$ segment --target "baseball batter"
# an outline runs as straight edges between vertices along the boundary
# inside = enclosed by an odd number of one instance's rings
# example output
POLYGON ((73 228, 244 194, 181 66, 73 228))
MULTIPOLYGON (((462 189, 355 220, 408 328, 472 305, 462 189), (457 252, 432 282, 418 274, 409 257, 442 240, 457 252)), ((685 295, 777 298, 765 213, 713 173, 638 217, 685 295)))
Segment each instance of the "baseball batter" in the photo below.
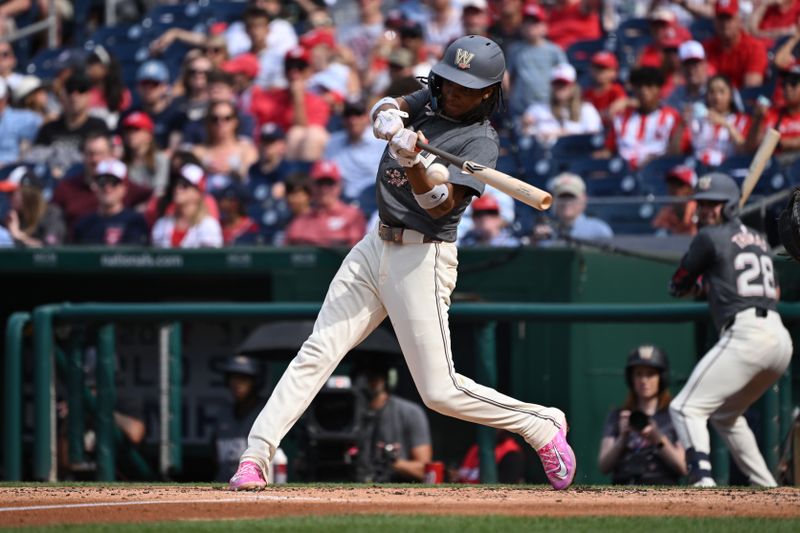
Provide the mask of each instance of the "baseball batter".
POLYGON ((789 365, 793 349, 791 338, 776 310, 779 290, 766 237, 741 223, 737 215, 740 191, 733 179, 723 173, 712 173, 699 179, 693 198, 698 201, 699 230, 672 279, 670 291, 674 297, 696 293, 699 279, 708 293, 710 309, 715 326, 720 331, 719 340, 699 362, 683 389, 670 405, 672 419, 686 453, 690 484, 697 486, 715 486, 709 455, 710 447, 707 423, 709 419, 723 439, 740 469, 754 485, 773 487, 777 484, 758 448, 755 437, 742 414, 780 377, 789 365))
POLYGON ((457 274, 456 227, 471 198, 482 195, 484 185, 454 166, 448 166, 449 182, 435 184, 426 174, 426 166, 434 158, 424 157, 414 148, 418 138, 459 156, 493 168, 498 154, 498 136, 487 120, 502 100, 500 86, 505 68, 504 54, 496 43, 483 37, 467 36, 454 41, 430 73, 428 88, 398 99, 388 98, 378 101, 371 111, 375 136, 389 141, 376 176, 380 223, 351 250, 332 281, 312 333, 288 367, 253 426, 239 468, 228 484, 232 490, 261 489, 267 484, 266 469, 280 441, 305 410, 346 353, 359 343, 389 315, 411 374, 425 404, 440 413, 520 434, 538 453, 554 489, 568 488, 575 474, 575 456, 566 439, 567 426, 564 414, 558 409, 520 402, 457 373, 452 360, 448 312, 457 274))

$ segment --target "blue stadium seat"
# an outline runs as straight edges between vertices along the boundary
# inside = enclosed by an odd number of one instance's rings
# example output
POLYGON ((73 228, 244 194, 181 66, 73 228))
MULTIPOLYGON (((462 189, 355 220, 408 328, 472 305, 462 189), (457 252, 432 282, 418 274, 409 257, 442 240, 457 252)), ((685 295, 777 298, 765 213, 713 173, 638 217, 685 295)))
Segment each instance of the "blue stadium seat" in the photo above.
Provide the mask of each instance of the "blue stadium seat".
POLYGON ((631 196, 640 193, 640 185, 636 175, 622 158, 615 157, 608 159, 599 159, 587 158, 577 159, 567 162, 564 170, 581 176, 586 184, 588 197, 617 196, 631 196))
POLYGON ((27 65, 24 70, 25 74, 35 75, 43 79, 50 79, 54 78, 60 68, 61 60, 60 55, 66 51, 65 49, 58 48, 54 49, 45 49, 36 54, 32 60, 27 65))
MULTIPOLYGON (((763 196, 772 194, 790 186, 790 177, 791 172, 783 168, 775 158, 772 158, 764 170, 762 175, 751 194, 754 196, 763 196)), ((735 179, 740 186, 744 180, 748 172, 749 166, 752 160, 753 154, 746 154, 744 155, 736 155, 728 157, 722 164, 715 168, 708 168, 702 173, 713 171, 719 171, 728 174, 735 179)))
POLYGON ((587 87, 591 82, 590 68, 592 56, 597 52, 607 49, 607 40, 602 38, 593 40, 583 40, 573 43, 566 51, 568 62, 576 69, 578 81, 583 88, 587 87))
POLYGON ((358 206, 364 214, 368 221, 371 216, 378 208, 376 194, 376 184, 371 184, 360 193, 354 204, 358 206))
POLYGON ((596 134, 583 134, 563 136, 558 139, 551 149, 551 157, 557 160, 571 160, 577 158, 582 158, 591 157, 592 153, 604 147, 605 137, 601 132, 596 134))
POLYGON ((214 1, 212 0, 202 9, 201 16, 209 25, 216 22, 233 22, 241 19, 241 17, 248 3, 241 1, 214 1))
POLYGON ((641 49, 652 41, 648 19, 644 18, 632 18, 621 22, 615 32, 616 38, 617 54, 621 67, 631 67, 634 63, 641 49))
POLYGON ((643 193, 658 196, 668 195, 668 193, 664 177, 668 171, 677 166, 685 165, 692 167, 696 167, 696 163, 693 157, 682 155, 668 156, 660 157, 649 162, 643 167, 638 170, 639 179, 643 193))
POLYGON ((144 30, 140 24, 122 24, 113 26, 101 26, 92 34, 88 41, 108 47, 123 43, 141 43, 145 34, 144 30))
POLYGON ((593 204, 590 200, 586 211, 587 215, 599 218, 608 223, 616 235, 644 235, 654 233, 652 221, 662 205, 648 201, 640 203, 609 203, 593 204))
POLYGON ((530 148, 520 151, 518 155, 520 167, 521 179, 539 187, 543 187, 559 170, 554 161, 549 155, 534 143, 530 148))
POLYGON ((700 17, 694 17, 688 28, 694 40, 701 42, 711 37, 715 34, 713 23, 713 19, 700 17))
POLYGON ((751 87, 744 87, 739 89, 739 94, 745 113, 750 114, 753 112, 757 100, 761 95, 771 100, 774 93, 775 83, 774 81, 765 83, 759 86, 751 87))

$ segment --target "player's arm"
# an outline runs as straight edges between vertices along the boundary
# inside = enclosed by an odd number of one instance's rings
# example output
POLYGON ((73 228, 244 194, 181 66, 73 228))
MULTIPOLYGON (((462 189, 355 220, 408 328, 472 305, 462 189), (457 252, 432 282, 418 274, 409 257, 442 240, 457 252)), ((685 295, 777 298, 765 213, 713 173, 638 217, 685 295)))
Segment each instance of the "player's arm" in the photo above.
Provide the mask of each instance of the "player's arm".
POLYGON ((713 261, 714 255, 714 248, 712 240, 707 233, 701 231, 692 242, 689 249, 682 259, 680 265, 671 278, 669 289, 670 294, 674 297, 678 297, 693 296, 697 294, 699 289, 698 280, 704 271, 710 266, 713 261))
MULTIPOLYGON (((445 183, 439 186, 446 187, 447 191, 445 200, 441 203, 434 207, 426 210, 431 217, 435 219, 443 216, 450 212, 457 205, 464 201, 468 193, 468 189, 463 186, 450 183, 445 183)), ((421 195, 433 191, 435 186, 427 177, 425 168, 422 164, 418 164, 413 167, 407 168, 406 173, 415 195, 421 195)))

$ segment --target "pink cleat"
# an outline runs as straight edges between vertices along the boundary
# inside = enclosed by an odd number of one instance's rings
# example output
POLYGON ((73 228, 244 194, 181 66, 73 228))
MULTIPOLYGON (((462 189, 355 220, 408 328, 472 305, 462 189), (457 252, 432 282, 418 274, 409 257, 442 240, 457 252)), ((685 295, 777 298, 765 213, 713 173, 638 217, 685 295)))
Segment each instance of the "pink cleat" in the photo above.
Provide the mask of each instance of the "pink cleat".
POLYGON ((559 430, 553 439, 547 444, 537 451, 543 465, 546 474, 549 481, 555 490, 562 490, 567 488, 571 485, 575 475, 576 469, 576 460, 575 455, 566 438, 567 427, 566 420, 564 419, 559 430))
POLYGON ((237 491, 242 490, 263 490, 267 483, 263 470, 254 462, 250 461, 243 461, 239 466, 236 472, 229 482, 229 490, 237 491))

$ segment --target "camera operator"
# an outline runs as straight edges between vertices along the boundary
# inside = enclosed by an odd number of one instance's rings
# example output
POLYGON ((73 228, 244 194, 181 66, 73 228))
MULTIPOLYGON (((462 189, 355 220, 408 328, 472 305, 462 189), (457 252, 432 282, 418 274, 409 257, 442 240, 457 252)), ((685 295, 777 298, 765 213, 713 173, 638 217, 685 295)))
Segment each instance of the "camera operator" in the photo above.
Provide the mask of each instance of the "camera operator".
POLYGON ((391 394, 389 384, 389 365, 381 357, 358 358, 353 373, 354 385, 366 398, 366 412, 356 460, 357 480, 368 482, 391 482, 415 480, 423 481, 425 465, 432 461, 432 448, 429 424, 422 407, 412 402, 391 394))
POLYGON ((684 450, 678 441, 669 413, 670 393, 668 389, 668 378, 669 364, 665 353, 656 346, 643 345, 634 349, 628 356, 625 371, 628 394, 622 408, 611 412, 606 421, 598 461, 599 470, 605 474, 611 473, 613 484, 671 485, 678 484, 680 477, 687 473, 684 450))

